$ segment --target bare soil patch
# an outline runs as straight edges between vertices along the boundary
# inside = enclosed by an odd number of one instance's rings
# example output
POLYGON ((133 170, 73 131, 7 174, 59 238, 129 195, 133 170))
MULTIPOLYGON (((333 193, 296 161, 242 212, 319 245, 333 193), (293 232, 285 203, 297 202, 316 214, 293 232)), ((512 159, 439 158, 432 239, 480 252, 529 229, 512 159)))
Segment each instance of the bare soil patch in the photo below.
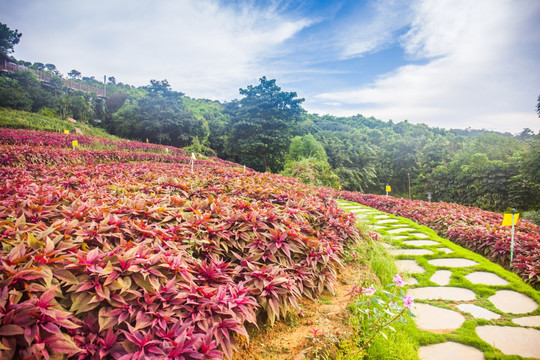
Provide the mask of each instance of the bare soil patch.
POLYGON ((332 344, 331 339, 344 339, 352 334, 352 329, 347 323, 348 312, 347 307, 351 300, 349 293, 354 285, 360 285, 364 283, 379 283, 378 279, 368 265, 355 263, 345 264, 339 273, 335 294, 326 292, 316 301, 305 299, 300 302, 302 310, 301 314, 292 314, 286 318, 276 322, 273 327, 266 325, 259 325, 259 329, 254 327, 249 330, 250 342, 240 341, 240 347, 234 355, 232 360, 246 360, 250 359, 271 360, 296 360, 309 359, 320 343, 314 345, 312 338, 315 332, 317 337, 324 343, 332 344))

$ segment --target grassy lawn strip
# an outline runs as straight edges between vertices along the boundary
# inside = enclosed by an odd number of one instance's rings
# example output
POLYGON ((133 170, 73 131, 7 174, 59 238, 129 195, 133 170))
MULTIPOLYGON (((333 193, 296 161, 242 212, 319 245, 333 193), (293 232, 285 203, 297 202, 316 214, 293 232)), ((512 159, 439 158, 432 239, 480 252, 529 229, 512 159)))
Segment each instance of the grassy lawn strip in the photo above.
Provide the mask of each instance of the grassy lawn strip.
POLYGON ((515 315, 501 312, 487 299, 499 290, 512 290, 525 294, 540 304, 540 293, 526 283, 517 275, 473 252, 465 249, 437 235, 435 231, 405 218, 388 214, 349 201, 340 201, 341 206, 346 209, 370 209, 370 212, 360 212, 359 224, 365 231, 375 231, 381 234, 381 242, 386 242, 397 248, 410 249, 431 249, 433 254, 418 256, 399 255, 392 258, 378 242, 373 241, 369 248, 363 249, 362 258, 370 264, 382 283, 390 276, 395 266, 389 265, 395 259, 414 260, 426 270, 423 274, 411 274, 419 283, 413 287, 440 286, 429 280, 437 270, 449 270, 453 273, 447 286, 460 287, 472 290, 477 296, 476 304, 502 316, 496 320, 475 319, 470 313, 461 312, 455 307, 458 303, 445 300, 419 300, 415 302, 427 303, 461 313, 467 319, 459 329, 443 334, 436 334, 418 329, 412 320, 406 325, 395 325, 397 332, 389 334, 388 340, 380 336, 369 349, 368 358, 416 359, 418 347, 448 341, 456 342, 472 346, 484 352, 485 359, 523 359, 518 356, 503 355, 501 352, 479 338, 475 331, 478 325, 518 326, 512 322, 513 318, 540 314, 540 308, 529 314, 515 315), (477 271, 491 272, 508 281, 508 285, 495 286, 471 283, 464 276, 477 271), (429 265, 429 260, 444 258, 466 258, 479 263, 474 267, 457 268, 444 267, 429 265), (437 240, 441 244, 419 247, 403 244, 403 241, 417 239, 412 232, 422 233, 430 236, 424 240, 437 240), (415 228, 409 233, 389 234, 388 230, 401 227, 415 228), (389 216, 383 219, 396 219, 400 222, 376 224, 382 214, 389 216), (448 254, 436 248, 450 248, 453 252, 448 254), (382 226, 373 230, 373 225, 382 226), (395 236, 401 236, 398 240, 395 236))

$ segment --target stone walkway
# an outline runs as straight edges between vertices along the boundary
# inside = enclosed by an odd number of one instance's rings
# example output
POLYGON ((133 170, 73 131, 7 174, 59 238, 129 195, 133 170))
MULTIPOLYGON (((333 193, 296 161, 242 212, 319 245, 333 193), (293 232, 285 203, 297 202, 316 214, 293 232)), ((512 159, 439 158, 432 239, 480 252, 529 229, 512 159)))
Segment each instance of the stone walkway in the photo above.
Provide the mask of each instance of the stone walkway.
POLYGON ((516 276, 499 267, 496 275, 492 270, 497 268, 488 261, 471 252, 435 235, 429 231, 420 231, 412 221, 404 221, 383 212, 357 204, 343 203, 342 208, 357 214, 359 219, 369 226, 371 230, 387 236, 388 243, 381 243, 394 258, 399 271, 410 276, 407 282, 409 285, 408 294, 416 299, 412 310, 415 323, 420 330, 447 335, 447 341, 418 348, 420 360, 484 359, 484 353, 476 347, 449 340, 459 339, 459 330, 467 322, 473 326, 477 338, 466 341, 481 343, 491 347, 498 358, 505 358, 505 355, 518 355, 525 358, 540 359, 540 306, 534 299, 518 290, 526 289, 538 299, 538 292, 524 285, 516 276))

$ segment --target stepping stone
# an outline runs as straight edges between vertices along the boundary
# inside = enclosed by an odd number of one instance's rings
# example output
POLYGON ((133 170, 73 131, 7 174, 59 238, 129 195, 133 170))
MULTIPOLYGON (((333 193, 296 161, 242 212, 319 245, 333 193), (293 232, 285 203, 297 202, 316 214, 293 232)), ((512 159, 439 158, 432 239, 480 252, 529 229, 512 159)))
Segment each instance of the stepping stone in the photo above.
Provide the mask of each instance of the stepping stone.
POLYGON ((393 249, 394 247, 390 244, 384 242, 380 242, 380 244, 383 248, 388 249, 393 249))
POLYGON ((413 231, 417 229, 406 227, 402 227, 404 228, 399 228, 388 230, 387 232, 391 234, 395 234, 404 232, 413 231))
POLYGON ((345 209, 348 210, 352 212, 373 212, 373 210, 372 209, 362 208, 356 208, 350 207, 345 209))
POLYGON ((429 238, 429 235, 423 233, 415 232, 417 233, 413 233, 409 234, 417 238, 424 239, 429 238))
POLYGON ((472 304, 460 304, 456 307, 462 311, 470 314, 475 318, 479 318, 489 320, 494 320, 500 318, 501 315, 500 315, 482 307, 472 304))
POLYGON ((509 282, 495 274, 490 272, 472 272, 464 277, 474 284, 497 285, 505 285, 509 284, 509 282))
POLYGON ((371 225, 370 228, 375 230, 379 230, 387 228, 385 226, 371 225))
POLYGON ((437 250, 441 251, 447 254, 451 253, 454 251, 448 248, 444 247, 442 248, 437 248, 437 250))
POLYGON ((378 224, 382 224, 391 223, 399 222, 399 220, 395 219, 385 219, 377 221, 378 224))
POLYGON ((417 256, 433 254, 434 253, 430 250, 424 249, 394 249, 389 251, 390 254, 395 256, 402 255, 408 255, 417 256))
POLYGON ((395 263, 400 273, 422 273, 426 271, 423 267, 419 266, 415 260, 396 260, 395 263))
POLYGON ((536 316, 532 316, 517 318, 512 319, 512 321, 516 324, 523 326, 536 327, 540 327, 540 315, 534 315, 536 316))
POLYGON ((373 217, 376 219, 384 219, 389 218, 389 215, 378 215, 373 217))
POLYGON ((416 278, 411 277, 406 279, 405 278, 405 282, 407 285, 411 285, 411 286, 419 284, 418 283, 418 282, 416 278))
POLYGON ((471 290, 463 288, 457 287, 420 287, 422 288, 408 289, 407 295, 411 296, 416 299, 429 300, 441 300, 464 301, 470 301, 476 299, 476 294, 471 290))
POLYGON ((470 360, 484 360, 484 356, 481 351, 473 347, 453 342, 442 343, 420 347, 418 354, 420 360, 461 360, 465 359, 470 360))
POLYGON ((476 327, 476 332, 481 339, 500 350, 502 352, 507 355, 517 355, 528 358, 540 358, 540 331, 532 328, 526 328, 502 326, 487 325, 476 327))
POLYGON ((412 307, 411 311, 415 316, 414 321, 420 329, 438 333, 448 332, 459 328, 465 320, 463 316, 457 312, 422 303, 415 303, 412 307))
POLYGON ((452 271, 446 270, 437 270, 429 280, 441 286, 445 286, 449 284, 452 273, 452 271))
POLYGON ((527 296, 518 292, 510 290, 501 290, 497 292, 492 296, 487 299, 494 304, 496 308, 502 311, 507 313, 518 314, 523 314, 531 312, 537 309, 538 305, 534 300, 527 296))
POLYGON ((436 241, 430 240, 407 240, 409 241, 405 241, 401 242, 405 245, 416 246, 423 246, 440 245, 440 243, 436 241))
POLYGON ((408 238, 408 236, 400 235, 396 236, 393 236, 394 239, 399 240, 408 238))
POLYGON ((439 259, 429 260, 428 263, 435 266, 446 267, 467 267, 471 266, 478 265, 478 263, 474 261, 468 259, 460 258, 442 258, 444 259, 439 259))

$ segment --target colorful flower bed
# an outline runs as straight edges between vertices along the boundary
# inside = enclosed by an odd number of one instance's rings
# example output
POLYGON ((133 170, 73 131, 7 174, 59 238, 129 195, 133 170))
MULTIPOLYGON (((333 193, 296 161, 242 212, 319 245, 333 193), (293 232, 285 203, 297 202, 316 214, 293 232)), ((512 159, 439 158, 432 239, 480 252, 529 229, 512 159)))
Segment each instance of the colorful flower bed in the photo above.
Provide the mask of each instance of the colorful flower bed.
POLYGON ((192 174, 185 157, 176 155, 132 153, 115 150, 71 150, 48 146, 1 145, 0 178, 0 240, 0 352, 2 358, 36 358, 63 357, 86 359, 218 359, 231 356, 238 337, 248 338, 245 325, 265 319, 272 323, 290 309, 294 310, 300 297, 316 297, 325 289, 333 289, 344 244, 360 240, 354 217, 340 210, 332 200, 292 179, 235 168, 224 162, 199 162, 192 174))
POLYGON ((30 147, 39 146, 48 146, 58 148, 72 148, 72 141, 77 140, 80 147, 97 147, 128 151, 143 152, 168 153, 175 155, 189 156, 186 150, 169 146, 133 141, 119 141, 84 135, 58 133, 42 131, 24 130, 5 128, 0 128, 0 144, 28 146, 30 147))
POLYGON ((536 286, 540 285, 540 226, 525 220, 520 219, 515 227, 515 235, 514 258, 510 265, 511 227, 501 227, 503 214, 485 211, 477 208, 441 202, 433 203, 421 201, 395 198, 390 196, 366 194, 342 191, 338 194, 343 199, 360 203, 382 211, 405 217, 436 230, 440 235, 456 243, 508 268, 519 275, 526 281, 536 286))

